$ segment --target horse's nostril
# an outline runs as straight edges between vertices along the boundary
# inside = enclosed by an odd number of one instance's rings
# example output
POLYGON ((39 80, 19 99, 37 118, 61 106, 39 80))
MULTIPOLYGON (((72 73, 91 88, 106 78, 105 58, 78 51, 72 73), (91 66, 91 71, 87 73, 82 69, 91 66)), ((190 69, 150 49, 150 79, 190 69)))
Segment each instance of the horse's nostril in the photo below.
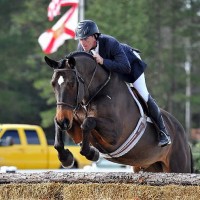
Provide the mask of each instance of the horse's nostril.
POLYGON ((65 119, 61 121, 57 121, 56 119, 57 124, 61 130, 67 130, 71 128, 70 121, 67 119, 65 119))
POLYGON ((68 119, 64 119, 63 123, 64 125, 64 129, 70 129, 71 127, 70 121, 68 119))

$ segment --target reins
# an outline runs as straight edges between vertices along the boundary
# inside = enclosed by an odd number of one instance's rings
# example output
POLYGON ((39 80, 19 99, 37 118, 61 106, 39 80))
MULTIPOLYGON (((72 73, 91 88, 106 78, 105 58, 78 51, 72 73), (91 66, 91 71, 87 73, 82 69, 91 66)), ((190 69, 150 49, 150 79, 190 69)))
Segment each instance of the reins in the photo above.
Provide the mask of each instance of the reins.
MULTIPOLYGON (((85 86, 85 81, 83 79, 80 75, 75 66, 74 69, 65 69, 67 68, 61 69, 54 69, 54 72, 71 71, 73 71, 75 74, 78 85, 77 95, 76 100, 76 105, 71 105, 67 103, 63 102, 57 102, 56 105, 62 105, 67 107, 71 109, 75 112, 79 107, 81 104, 81 106, 86 108, 91 102, 99 93, 109 82, 111 78, 111 72, 109 72, 109 74, 106 80, 94 94, 88 99, 86 103, 83 103, 83 99, 82 98, 80 102, 78 102, 79 98, 78 99, 80 92, 80 84, 84 84, 85 86)), ((88 91, 90 87, 91 86, 94 79, 95 75, 97 71, 98 63, 96 63, 96 65, 90 81, 87 87, 88 91)))
POLYGON ((88 106, 90 102, 94 99, 101 90, 107 85, 111 78, 111 72, 109 72, 109 75, 107 79, 103 85, 101 85, 101 87, 96 91, 94 95, 92 95, 92 97, 86 102, 88 103, 82 104, 82 105, 86 107, 88 106))

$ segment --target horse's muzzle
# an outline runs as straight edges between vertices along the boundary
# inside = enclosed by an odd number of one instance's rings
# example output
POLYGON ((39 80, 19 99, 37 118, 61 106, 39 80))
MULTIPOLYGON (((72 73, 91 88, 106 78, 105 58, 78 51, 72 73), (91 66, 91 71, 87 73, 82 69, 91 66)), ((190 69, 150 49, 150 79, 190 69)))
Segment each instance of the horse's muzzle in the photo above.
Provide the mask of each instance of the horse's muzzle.
POLYGON ((61 130, 69 130, 71 127, 70 121, 67 119, 65 119, 61 121, 56 120, 56 122, 58 126, 61 130))

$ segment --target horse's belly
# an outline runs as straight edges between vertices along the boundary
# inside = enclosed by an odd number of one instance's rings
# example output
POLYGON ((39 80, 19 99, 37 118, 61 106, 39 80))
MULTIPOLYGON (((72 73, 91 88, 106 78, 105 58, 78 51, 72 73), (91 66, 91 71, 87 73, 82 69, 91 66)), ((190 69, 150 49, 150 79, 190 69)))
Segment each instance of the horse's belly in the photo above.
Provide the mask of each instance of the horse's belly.
POLYGON ((110 159, 111 161, 120 163, 133 166, 137 166, 150 165, 156 162, 161 161, 162 161, 162 157, 164 152, 163 151, 164 149, 161 150, 160 147, 155 146, 150 148, 146 148, 144 147, 142 148, 138 146, 139 147, 135 147, 127 153, 121 157, 116 158, 112 158, 110 159))

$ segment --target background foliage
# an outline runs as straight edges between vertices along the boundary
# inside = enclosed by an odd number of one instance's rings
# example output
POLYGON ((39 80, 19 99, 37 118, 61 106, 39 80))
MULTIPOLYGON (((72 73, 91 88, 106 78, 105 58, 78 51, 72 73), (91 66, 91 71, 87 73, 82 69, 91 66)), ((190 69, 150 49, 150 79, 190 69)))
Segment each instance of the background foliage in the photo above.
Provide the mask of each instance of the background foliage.
MULTIPOLYGON (((186 85, 186 73, 184 68, 187 57, 191 58, 191 124, 193 128, 200 127, 200 107, 199 82, 200 44, 200 0, 170 0, 166 1, 158 0, 142 0, 138 1, 128 0, 117 0, 113 1, 103 0, 85 0, 85 18, 94 20, 98 25, 101 32, 112 35, 122 42, 126 43, 142 51, 142 56, 148 65, 146 72, 147 85, 153 96, 161 107, 173 114, 185 127, 185 105, 186 97, 185 93, 186 85)), ((55 110, 55 101, 53 93, 49 83, 51 78, 52 72, 43 61, 44 55, 38 43, 37 39, 41 33, 52 26, 59 18, 58 16, 53 22, 48 22, 47 17, 47 6, 51 0, 8 1, 4 0, 0 0, 0 23, 2 28, 0 30, 0 59, 1 63, 0 68, 0 123, 25 123, 38 124, 52 131, 55 110)), ((59 59, 70 52, 76 50, 77 42, 73 40, 68 40, 58 51, 49 57, 59 59)), ((65 12, 67 8, 62 8, 62 13, 65 12)))

